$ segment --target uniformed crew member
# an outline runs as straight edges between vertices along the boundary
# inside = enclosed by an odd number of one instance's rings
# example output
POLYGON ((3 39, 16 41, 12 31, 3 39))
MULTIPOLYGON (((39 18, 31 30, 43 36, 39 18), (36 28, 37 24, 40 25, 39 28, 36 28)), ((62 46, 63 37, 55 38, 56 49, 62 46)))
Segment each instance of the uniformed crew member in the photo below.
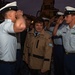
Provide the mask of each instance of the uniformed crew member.
POLYGON ((5 20, 0 25, 0 75, 15 75, 15 68, 16 56, 17 44, 17 40, 15 34, 16 33, 21 32, 26 28, 25 21, 22 16, 23 14, 24 13, 20 10, 17 10, 17 3, 15 0, 14 2, 6 4, 5 6, 0 9, 0 11, 3 15, 5 20))
MULTIPOLYGON (((64 64, 64 50, 62 42, 62 36, 53 36, 53 42, 54 44, 53 49, 53 53, 54 67, 54 75, 65 75, 63 74, 64 72, 64 66, 63 68, 64 64)), ((58 20, 61 19, 62 20, 61 25, 57 28, 61 30, 65 25, 63 24, 64 18, 64 13, 63 13, 59 11, 59 13, 58 11, 56 15, 57 19, 57 20, 55 24, 56 25, 58 20)))
POLYGON ((45 21, 44 22, 45 28, 44 26, 45 31, 48 31, 49 27, 49 23, 50 25, 49 20, 51 19, 44 17, 41 18, 45 21))
POLYGON ((60 30, 57 30, 60 22, 62 20, 59 20, 58 24, 56 26, 53 34, 56 35, 62 35, 63 39, 63 43, 65 50, 64 63, 64 75, 75 75, 75 8, 68 6, 66 6, 65 9, 65 20, 68 25, 69 26, 66 26, 60 30))
POLYGON ((44 23, 42 19, 41 18, 37 18, 35 22, 35 24, 34 29, 29 32, 28 32, 25 43, 24 48, 24 57, 23 58, 24 60, 28 65, 30 69, 31 75, 48 75, 48 71, 50 70, 50 66, 52 51, 52 42, 51 37, 44 29, 44 23))

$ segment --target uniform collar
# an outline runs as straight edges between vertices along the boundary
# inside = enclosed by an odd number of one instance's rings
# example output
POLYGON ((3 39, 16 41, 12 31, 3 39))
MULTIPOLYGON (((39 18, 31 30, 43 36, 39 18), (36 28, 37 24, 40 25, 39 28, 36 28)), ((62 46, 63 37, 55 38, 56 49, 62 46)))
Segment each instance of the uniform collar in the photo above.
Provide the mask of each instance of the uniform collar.
MULTIPOLYGON (((69 25, 65 28, 70 29, 69 25)), ((74 29, 75 29, 75 25, 71 28, 74 29)))
MULTIPOLYGON (((35 29, 33 29, 28 33, 34 34, 35 29)), ((40 34, 40 35, 44 35, 44 28, 41 33, 40 34)))
POLYGON ((5 19, 5 21, 12 22, 11 19, 5 19))

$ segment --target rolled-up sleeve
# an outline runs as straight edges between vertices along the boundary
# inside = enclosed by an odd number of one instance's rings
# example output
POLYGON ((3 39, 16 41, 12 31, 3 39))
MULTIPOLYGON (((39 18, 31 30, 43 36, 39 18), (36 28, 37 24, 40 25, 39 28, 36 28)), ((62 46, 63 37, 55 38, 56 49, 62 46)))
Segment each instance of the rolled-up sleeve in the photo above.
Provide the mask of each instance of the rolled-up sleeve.
POLYGON ((57 30, 57 31, 56 35, 59 36, 63 36, 64 34, 65 32, 66 34, 66 26, 65 26, 62 28, 57 30))
POLYGON ((56 34, 57 35, 59 36, 62 35, 62 30, 58 30, 56 34))

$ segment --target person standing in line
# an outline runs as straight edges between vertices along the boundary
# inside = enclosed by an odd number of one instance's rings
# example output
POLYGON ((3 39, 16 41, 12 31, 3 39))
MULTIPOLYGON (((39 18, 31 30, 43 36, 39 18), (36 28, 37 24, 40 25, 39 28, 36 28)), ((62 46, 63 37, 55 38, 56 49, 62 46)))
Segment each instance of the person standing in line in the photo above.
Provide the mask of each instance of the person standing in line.
POLYGON ((0 75, 17 75, 15 74, 16 72, 15 73, 16 69, 15 71, 16 64, 15 66, 16 62, 16 57, 17 43, 17 39, 15 35, 15 33, 22 32, 24 29, 25 31, 26 26, 24 18, 22 17, 23 13, 23 11, 19 10, 18 10, 17 6, 17 2, 15 1, 10 3, 9 3, 4 6, 5 7, 0 8, 0 12, 3 14, 4 20, 0 25, 0 75))
POLYGON ((48 75, 50 68, 51 57, 52 53, 52 49, 53 45, 52 44, 52 40, 50 34, 47 33, 44 29, 44 22, 42 18, 37 18, 34 23, 34 29, 33 29, 29 32, 27 34, 26 40, 24 46, 24 53, 23 60, 27 63, 29 68, 30 68, 30 71, 31 75, 48 75))
MULTIPOLYGON (((62 36, 53 36, 53 44, 54 42, 53 51, 53 56, 54 70, 54 75, 64 75, 64 48, 62 42, 62 36)), ((63 24, 64 18, 64 13, 63 13, 59 11, 60 12, 57 12, 56 16, 57 20, 55 24, 56 25, 58 20, 61 19, 62 21, 58 28, 59 29, 61 30, 65 25, 63 24)))
POLYGON ((55 27, 53 33, 54 37, 56 35, 60 36, 58 35, 61 35, 63 39, 63 45, 65 50, 64 57, 64 75, 75 75, 75 8, 70 6, 66 6, 65 9, 64 16, 65 14, 65 20, 68 25, 67 25, 60 30, 58 28, 61 22, 62 22, 60 18, 58 21, 58 22, 55 27))

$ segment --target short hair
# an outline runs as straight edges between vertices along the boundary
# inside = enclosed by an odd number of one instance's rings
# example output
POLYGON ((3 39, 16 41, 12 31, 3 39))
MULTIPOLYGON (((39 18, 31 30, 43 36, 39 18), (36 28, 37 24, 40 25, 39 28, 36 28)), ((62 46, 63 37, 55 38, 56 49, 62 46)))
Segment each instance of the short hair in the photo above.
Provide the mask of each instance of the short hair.
POLYGON ((38 23, 43 23, 43 29, 45 27, 44 23, 44 19, 43 21, 42 17, 37 17, 34 21, 34 26, 35 28, 35 24, 38 23))

